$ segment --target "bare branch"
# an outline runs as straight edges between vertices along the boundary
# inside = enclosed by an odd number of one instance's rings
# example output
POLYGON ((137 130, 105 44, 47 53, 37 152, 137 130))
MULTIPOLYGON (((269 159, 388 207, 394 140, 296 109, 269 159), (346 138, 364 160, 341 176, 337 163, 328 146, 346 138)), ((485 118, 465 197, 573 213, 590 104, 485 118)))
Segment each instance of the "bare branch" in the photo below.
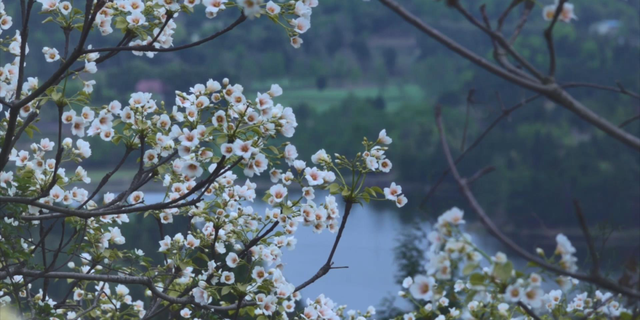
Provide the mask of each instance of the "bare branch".
POLYGON ((379 0, 385 5, 419 30, 431 37, 462 57, 490 72, 506 80, 525 88, 544 95, 548 98, 564 107, 614 138, 640 152, 640 139, 622 130, 586 107, 565 91, 555 83, 545 84, 536 83, 508 71, 495 65, 490 63, 483 58, 444 35, 437 30, 423 22, 417 17, 393 0, 379 0))
POLYGON ((515 8, 522 1, 520 0, 513 0, 510 4, 500 16, 498 20, 497 31, 501 32, 504 22, 514 7, 515 8))
POLYGON ((461 5, 459 1, 453 1, 453 7, 457 9, 466 19, 479 29, 484 32, 488 35, 502 48, 510 55, 539 81, 545 80, 545 77, 533 66, 525 59, 517 53, 509 43, 501 34, 494 32, 490 29, 490 26, 486 27, 476 19, 461 5))
POLYGON ((517 39, 520 33, 524 27, 531 12, 534 7, 536 1, 532 0, 526 0, 525 4, 525 8, 519 20, 509 41, 510 44, 513 45, 517 39))
POLYGON ((516 76, 501 68, 491 63, 482 57, 471 51, 427 24, 393 0, 381 0, 379 1, 396 13, 409 23, 413 25, 419 30, 426 34, 461 56, 488 71, 505 79, 531 90, 538 92, 543 92, 548 89, 546 86, 526 80, 516 76))

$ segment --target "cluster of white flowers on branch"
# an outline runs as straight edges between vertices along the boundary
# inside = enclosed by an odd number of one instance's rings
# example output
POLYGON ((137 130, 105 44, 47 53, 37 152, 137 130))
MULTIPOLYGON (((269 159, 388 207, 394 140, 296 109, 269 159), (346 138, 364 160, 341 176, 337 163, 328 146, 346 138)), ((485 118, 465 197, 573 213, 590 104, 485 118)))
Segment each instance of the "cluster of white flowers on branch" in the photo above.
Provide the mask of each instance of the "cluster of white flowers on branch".
MULTIPOLYGON (((354 202, 389 199, 402 207, 407 201, 396 184, 386 189, 364 187, 365 175, 376 172, 388 172, 392 164, 384 155, 391 140, 383 129, 376 141, 363 140, 364 151, 351 160, 338 154, 335 161, 322 149, 311 158, 314 168, 299 160, 296 147, 288 143, 277 145, 269 144, 277 135, 292 136, 298 124, 292 110, 272 101, 283 92, 277 84, 263 94, 259 93, 254 101, 246 99, 242 86, 225 79, 194 85, 187 93, 176 92, 175 106, 169 110, 146 93, 134 93, 124 107, 117 100, 100 107, 84 107, 79 112, 71 108, 61 113, 60 124, 69 123, 72 137, 97 136, 116 145, 123 144, 126 150, 123 160, 138 149, 140 166, 127 190, 119 193, 104 192, 101 205, 93 200, 110 176, 106 176, 92 193, 76 184, 90 182, 86 171, 79 165, 71 177, 56 164, 68 161, 82 162, 91 156, 90 144, 79 138, 66 137, 59 143, 56 158, 47 158, 47 152, 55 150, 56 144, 47 139, 31 144, 31 150, 12 151, 9 158, 15 165, 15 171, 3 172, 3 202, 8 202, 7 218, 19 220, 18 228, 4 223, 3 234, 21 237, 21 246, 4 243, 8 269, 2 274, 13 277, 4 297, 8 298, 12 288, 19 288, 21 298, 30 297, 31 285, 24 280, 34 274, 25 255, 46 246, 22 235, 24 231, 48 220, 63 218, 84 240, 69 253, 67 267, 76 273, 59 274, 46 272, 40 276, 71 279, 88 275, 70 287, 78 306, 89 305, 96 298, 100 307, 89 312, 93 316, 115 313, 144 315, 159 308, 161 302, 152 303, 148 310, 140 299, 135 302, 124 285, 132 282, 149 286, 149 295, 166 304, 175 303, 188 306, 180 312, 187 316, 218 308, 211 303, 231 295, 237 297, 238 309, 245 302, 252 309, 239 311, 268 315, 293 311, 293 301, 300 298, 294 285, 286 281, 282 273, 281 248, 294 249, 296 242, 294 235, 300 223, 319 233, 323 230, 338 231, 340 214, 338 202, 333 195, 327 195, 321 203, 315 201, 315 189, 321 188, 342 196, 349 205, 344 214, 348 215, 354 202), (189 227, 186 236, 181 233, 164 236, 158 251, 165 255, 165 264, 158 267, 139 250, 119 250, 127 241, 118 225, 129 222, 128 213, 139 212, 158 221, 162 235, 162 224, 172 223, 175 217, 188 217, 189 227), (256 184, 247 179, 243 183, 231 169, 240 166, 248 179, 271 168, 269 175, 273 184, 263 199, 272 207, 263 214, 254 211, 250 203, 256 199, 256 184), (166 187, 165 202, 149 203, 139 188, 154 181, 166 187), (287 189, 296 184, 304 192, 295 198, 287 189), (136 261, 137 267, 122 267, 116 263, 121 260, 136 261), (342 175, 346 168, 355 179, 349 185, 342 175), (184 298, 172 299, 168 292, 181 292, 184 298), (115 296, 111 294, 109 283, 118 283, 115 296), (94 293, 89 290, 91 280, 99 282, 94 293), (287 166, 286 173, 277 167, 282 159, 287 166)), ((39 315, 64 310, 40 289, 31 299, 40 303, 34 306, 39 315)))
MULTIPOLYGON (((87 0, 83 11, 67 1, 38 0, 45 25, 58 24, 66 36, 63 48, 51 46, 40 49, 46 61, 61 66, 42 83, 37 77, 26 77, 29 23, 36 0, 28 0, 21 3, 22 26, 14 37, 0 43, 15 59, 0 69, 0 102, 6 111, 0 125, 0 213, 0 305, 11 305, 26 317, 59 319, 100 318, 149 318, 168 313, 185 318, 207 318, 212 312, 227 315, 249 315, 260 319, 298 317, 318 319, 337 319, 343 316, 369 318, 376 310, 347 311, 324 296, 309 301, 305 311, 295 309, 295 302, 301 299, 300 291, 333 269, 333 259, 353 204, 381 200, 393 201, 399 208, 408 202, 396 183, 385 189, 365 186, 367 174, 391 172, 392 164, 385 154, 392 141, 383 129, 374 141, 363 139, 364 150, 350 158, 336 153, 333 158, 323 148, 311 157, 311 164, 299 158, 295 145, 275 139, 291 138, 298 125, 292 109, 276 102, 283 91, 277 83, 251 99, 243 86, 224 79, 195 84, 187 92, 176 91, 176 100, 170 105, 156 100, 151 93, 135 92, 125 101, 115 101, 99 106, 92 105, 91 97, 96 81, 86 78, 98 71, 98 65, 123 50, 150 57, 158 53, 185 49, 211 41, 248 19, 264 15, 285 29, 295 48, 303 42, 298 36, 309 29, 312 8, 318 6, 317 0, 301 0, 282 3, 242 0, 153 0, 87 0), (337 233, 326 263, 307 281, 297 286, 286 280, 282 249, 295 249, 298 226, 337 233), (195 42, 175 47, 172 37, 179 24, 174 20, 180 12, 189 14, 201 8, 210 19, 233 6, 242 9, 241 17, 221 31, 195 42), (133 213, 157 224, 160 239, 157 260, 135 247, 125 229, 133 213), (92 182, 86 169, 91 167, 92 143, 125 150, 121 160, 91 188, 85 187, 92 182), (111 177, 124 167, 130 157, 138 158, 137 168, 125 190, 105 190, 111 177), (39 115, 51 111, 57 114, 57 137, 33 138, 39 115), (124 35, 116 47, 96 49, 86 43, 92 30, 107 37, 119 28, 124 35), (262 199, 270 206, 264 213, 253 210, 259 189, 250 179, 267 174, 272 184, 262 199), (162 201, 154 202, 141 189, 153 184, 166 190, 162 201), (185 230, 168 236, 163 229, 178 220, 185 230), (80 33, 75 49, 70 49, 70 40, 72 32, 80 33), (49 295, 53 286, 67 293, 61 298, 49 295), (147 297, 137 296, 131 286, 143 286, 147 297), (50 236, 56 228, 60 239, 53 243, 50 236), (81 89, 73 92, 71 81, 79 81, 81 89), (328 195, 316 196, 316 190, 327 190, 328 195)), ((0 29, 8 30, 13 22, 0 1, 0 29)))
MULTIPOLYGON (((470 234, 464 232, 463 227, 465 223, 463 210, 453 208, 440 216, 428 235, 429 245, 426 256, 427 260, 426 273, 405 278, 402 285, 408 291, 400 291, 399 295, 415 305, 415 310, 397 318, 406 320, 419 319, 517 319, 521 317, 562 318, 574 318, 595 319, 627 317, 631 316, 631 311, 621 306, 620 302, 625 297, 595 290, 590 292, 580 291, 579 280, 570 277, 562 276, 553 278, 553 274, 543 270, 523 271, 515 269, 513 262, 508 259, 506 254, 498 252, 491 257, 478 247, 470 234), (558 288, 551 283, 554 278, 558 288)), ((569 271, 576 271, 574 254, 576 250, 566 236, 559 234, 556 239, 557 245, 554 255, 547 257, 542 249, 537 250, 540 257, 569 271)), ((534 269, 537 265, 532 265, 527 269, 534 269)))

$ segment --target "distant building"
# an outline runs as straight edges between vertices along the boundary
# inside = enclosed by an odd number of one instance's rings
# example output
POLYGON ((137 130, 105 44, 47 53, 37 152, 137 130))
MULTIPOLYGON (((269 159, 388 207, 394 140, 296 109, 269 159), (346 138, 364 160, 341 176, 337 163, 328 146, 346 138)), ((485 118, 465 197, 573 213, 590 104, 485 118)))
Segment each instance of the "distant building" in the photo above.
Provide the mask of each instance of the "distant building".
POLYGON ((617 34, 622 26, 622 22, 618 20, 605 20, 592 24, 589 29, 589 32, 597 34, 601 36, 612 36, 617 34))
POLYGON ((167 87, 164 82, 158 79, 141 79, 136 83, 135 88, 135 92, 147 92, 152 93, 159 96, 155 98, 164 99, 166 92, 167 87))

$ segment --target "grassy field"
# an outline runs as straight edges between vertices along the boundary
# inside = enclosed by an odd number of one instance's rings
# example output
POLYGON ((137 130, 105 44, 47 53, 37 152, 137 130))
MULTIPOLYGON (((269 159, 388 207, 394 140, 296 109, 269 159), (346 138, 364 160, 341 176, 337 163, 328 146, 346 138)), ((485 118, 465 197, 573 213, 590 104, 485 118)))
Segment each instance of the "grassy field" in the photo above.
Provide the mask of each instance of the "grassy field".
POLYGON ((361 98, 375 98, 380 95, 385 99, 387 110, 393 110, 399 108, 404 104, 413 102, 424 101, 425 97, 421 88, 416 85, 410 85, 400 86, 392 85, 384 88, 372 87, 350 87, 352 88, 331 87, 321 90, 314 87, 304 87, 296 88, 292 86, 283 87, 285 93, 275 100, 285 106, 290 106, 294 107, 301 104, 305 104, 321 112, 338 105, 346 98, 350 96, 361 98))

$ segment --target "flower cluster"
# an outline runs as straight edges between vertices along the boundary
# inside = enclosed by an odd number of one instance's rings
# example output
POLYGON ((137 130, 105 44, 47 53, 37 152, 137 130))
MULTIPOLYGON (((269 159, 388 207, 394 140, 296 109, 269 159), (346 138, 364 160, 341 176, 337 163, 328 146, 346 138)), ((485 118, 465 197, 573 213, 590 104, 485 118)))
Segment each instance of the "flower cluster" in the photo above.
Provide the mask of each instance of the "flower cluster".
POLYGON ((363 320, 371 318, 377 313, 373 306, 369 306, 365 313, 358 310, 350 310, 346 311, 346 305, 338 305, 331 299, 321 294, 315 300, 307 299, 307 306, 299 316, 298 316, 293 319, 316 320, 337 320, 341 319, 356 320, 363 320))
MULTIPOLYGON (((404 279, 402 286, 409 291, 400 291, 399 295, 408 299, 415 305, 415 310, 397 318, 406 320, 419 319, 479 319, 488 317, 492 319, 513 319, 519 316, 529 317, 523 305, 539 315, 549 314, 556 318, 567 317, 582 317, 590 319, 599 319, 603 316, 618 317, 627 312, 611 293, 603 293, 596 291, 592 294, 578 291, 578 280, 562 276, 555 278, 559 287, 547 291, 543 288, 554 287, 543 277, 543 273, 515 271, 513 262, 501 251, 490 257, 475 245, 470 235, 461 229, 465 223, 463 210, 453 208, 440 216, 428 235, 429 245, 427 252, 426 274, 420 274, 404 279)), ((559 263, 565 269, 575 271, 575 249, 566 236, 559 234, 557 238, 558 245, 556 253, 562 257, 559 263)), ((539 248, 538 253, 548 262, 553 263, 553 259, 545 257, 543 251, 539 248)))
POLYGON ((13 24, 12 17, 8 15, 5 11, 5 7, 4 3, 0 0, 0 34, 2 34, 2 32, 11 28, 13 24))
MULTIPOLYGON (((181 11, 189 13, 202 8, 206 17, 212 19, 228 8, 235 7, 240 8, 245 16, 252 18, 267 15, 272 20, 284 28, 289 36, 292 46, 298 49, 303 42, 299 36, 307 31, 311 25, 310 21, 313 8, 318 5, 318 0, 297 0, 282 4, 277 4, 271 1, 265 4, 262 0, 201 0, 168 1, 158 0, 151 1, 135 0, 118 0, 106 4, 98 13, 93 24, 103 36, 113 34, 114 28, 137 34, 138 39, 129 43, 130 46, 151 46, 155 48, 168 48, 173 46, 173 35, 177 26, 172 19, 178 16, 181 11)), ((82 21, 82 11, 73 9, 72 5, 67 1, 61 2, 57 0, 38 0, 42 5, 42 11, 51 15, 45 22, 54 22, 65 28, 71 28, 82 21)), ((11 21, 10 16, 7 22, 0 19, 0 28, 5 29, 10 27, 11 21)), ((156 52, 150 51, 143 52, 134 51, 136 55, 154 56, 156 52)))

